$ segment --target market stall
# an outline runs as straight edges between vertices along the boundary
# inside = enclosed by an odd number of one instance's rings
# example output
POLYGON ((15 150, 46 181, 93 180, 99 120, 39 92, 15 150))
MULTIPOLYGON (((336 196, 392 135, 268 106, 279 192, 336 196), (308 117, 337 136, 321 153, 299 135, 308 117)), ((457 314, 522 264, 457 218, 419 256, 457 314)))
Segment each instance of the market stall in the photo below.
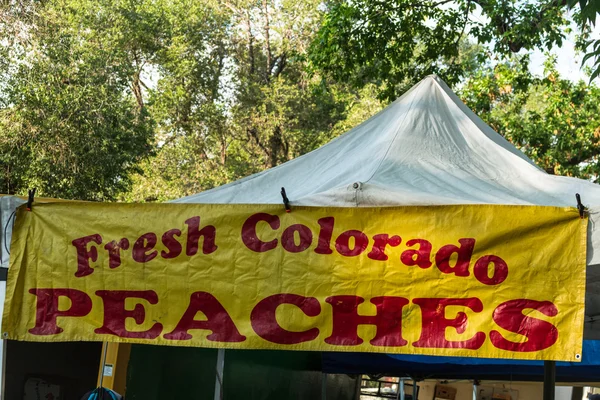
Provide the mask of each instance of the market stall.
MULTIPOLYGON (((227 353, 223 349, 257 349, 411 354, 416 357, 443 356, 481 357, 509 359, 562 360, 582 364, 581 329, 585 320, 585 339, 599 339, 600 289, 600 229, 597 225, 600 187, 587 181, 548 175, 472 113, 438 77, 428 77, 380 113, 321 148, 262 173, 165 205, 45 204, 17 212, 18 241, 13 240, 13 262, 9 278, 10 299, 3 323, 4 338, 22 340, 88 340, 217 348, 215 398, 227 393, 227 353), (446 318, 435 310, 458 306, 464 309, 446 318), (531 328, 524 333, 509 322, 517 316, 531 328), (522 319, 525 308, 540 312, 535 319, 522 319), (365 333, 359 325, 376 325, 377 333, 365 333), (71 302, 71 308, 58 307, 63 298, 71 302), (132 305, 124 306, 127 297, 139 299, 132 305), (201 310, 207 321, 193 318, 201 310), (446 338, 445 327, 457 332, 446 338), (578 210, 575 193, 583 198, 578 210), (467 293, 469 302, 457 298, 467 293), (401 289, 408 283, 410 295, 401 289), (42 271, 52 265, 51 275, 42 271)), ((324 356, 328 372, 347 372, 348 363, 368 369, 384 355, 362 358, 343 353, 337 360, 324 356)), ((3 213, 11 214, 14 204, 4 206, 3 213)), ((130 368, 139 368, 140 352, 130 368)))

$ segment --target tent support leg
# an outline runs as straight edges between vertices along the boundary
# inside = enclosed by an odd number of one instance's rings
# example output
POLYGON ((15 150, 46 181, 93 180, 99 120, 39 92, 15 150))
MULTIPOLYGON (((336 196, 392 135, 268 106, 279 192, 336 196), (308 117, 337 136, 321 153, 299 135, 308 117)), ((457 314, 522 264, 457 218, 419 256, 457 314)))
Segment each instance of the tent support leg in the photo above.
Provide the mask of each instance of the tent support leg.
POLYGON ((398 395, 397 399, 400 400, 405 400, 405 392, 404 379, 402 378, 399 379, 398 395))
POLYGON ((544 361, 544 372, 543 395, 543 400, 555 400, 555 384, 556 374, 555 361, 544 361))
POLYGON ((321 400, 326 400, 327 396, 327 375, 326 373, 322 373, 322 377, 321 394, 321 400))
POLYGON ((4 399, 5 397, 5 384, 6 366, 7 344, 7 340, 3 340, 1 341, 2 351, 2 359, 0 387, 0 399, 4 399))
POLYGON ((100 375, 99 386, 101 389, 103 386, 104 370, 105 372, 106 361, 108 346, 108 342, 103 342, 103 346, 102 351, 103 353, 102 362, 100 375))
POLYGON ((216 367, 216 377, 214 395, 214 400, 221 400, 223 396, 222 392, 223 386, 223 381, 224 361, 225 349, 218 349, 216 367))
POLYGON ((413 379, 413 389, 412 400, 417 400, 418 398, 418 391, 417 380, 413 379))

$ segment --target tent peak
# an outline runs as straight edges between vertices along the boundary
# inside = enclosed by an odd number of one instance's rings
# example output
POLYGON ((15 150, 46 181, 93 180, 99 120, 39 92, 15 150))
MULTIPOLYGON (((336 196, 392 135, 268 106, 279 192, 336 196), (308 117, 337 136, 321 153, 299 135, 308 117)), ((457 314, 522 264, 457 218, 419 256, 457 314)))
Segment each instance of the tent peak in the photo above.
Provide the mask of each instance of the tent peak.
POLYGON ((413 204, 416 198, 422 204, 489 202, 524 203, 523 188, 513 191, 505 188, 514 186, 514 176, 543 173, 528 158, 482 121, 458 98, 441 78, 434 74, 427 76, 380 112, 327 144, 311 152, 270 169, 226 185, 179 200, 185 202, 230 203, 281 203, 280 187, 285 187, 292 204, 353 206, 373 204, 413 204), (473 187, 484 187, 481 191, 474 193, 473 187))
POLYGON ((433 80, 437 82, 445 82, 440 76, 434 73, 435 74, 430 74, 426 76, 425 77, 422 81, 433 80))

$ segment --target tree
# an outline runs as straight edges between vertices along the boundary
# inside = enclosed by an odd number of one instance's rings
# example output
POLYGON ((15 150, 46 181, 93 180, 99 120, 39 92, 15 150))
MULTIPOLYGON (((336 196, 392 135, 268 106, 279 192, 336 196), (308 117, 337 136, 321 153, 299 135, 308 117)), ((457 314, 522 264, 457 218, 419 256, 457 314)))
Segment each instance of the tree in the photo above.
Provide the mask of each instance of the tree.
POLYGON ((320 22, 321 14, 318 10, 319 1, 291 0, 281 2, 264 0, 259 3, 247 3, 242 10, 238 5, 232 7, 237 23, 245 28, 245 32, 237 38, 235 47, 237 95, 233 111, 239 134, 245 138, 252 153, 259 154, 259 168, 272 167, 315 148, 320 142, 318 137, 329 129, 341 112, 332 90, 337 90, 307 74, 305 61, 306 51, 320 22))
MULTIPOLYGON (((565 28, 569 22, 566 18, 566 0, 508 1, 476 0, 392 0, 388 1, 372 0, 338 0, 328 2, 326 16, 312 48, 311 59, 316 68, 326 71, 337 79, 350 80, 358 87, 372 81, 381 87, 380 97, 393 100, 416 82, 429 74, 436 73, 452 85, 458 83, 472 67, 471 57, 464 58, 459 45, 467 36, 481 45, 488 44, 492 47, 494 54, 502 56, 536 48, 548 48, 562 44, 565 28)), ((478 62, 483 63, 490 54, 479 51, 478 62)))
MULTIPOLYGON (((24 14, 18 32, 12 24, 2 25, 3 49, 4 60, 2 74, 4 81, 1 93, 0 112, 0 183, 2 192, 22 194, 29 187, 37 187, 41 196, 94 200, 111 200, 129 187, 130 174, 137 170, 138 161, 151 151, 152 124, 143 105, 135 99, 135 67, 127 58, 127 47, 123 45, 126 38, 134 41, 124 31, 110 36, 112 19, 120 14, 98 13, 94 2, 57 1, 26 3, 20 11, 24 14)), ((3 13, 18 19, 19 11, 3 9, 3 13)))
MULTIPOLYGON (((144 173, 138 176, 129 200, 164 200, 195 193, 279 164, 313 149, 323 143, 331 129, 344 116, 345 104, 353 95, 345 86, 310 75, 306 70, 306 50, 321 19, 317 1, 288 0, 284 1, 247 1, 225 2, 213 10, 227 27, 220 36, 210 35, 198 41, 197 36, 202 27, 187 30, 182 28, 190 18, 204 21, 192 7, 172 25, 181 35, 171 43, 178 43, 178 48, 166 47, 159 59, 157 90, 151 92, 150 108, 158 123, 158 153, 144 165, 144 173), (207 55, 213 62, 208 66, 199 54, 207 55)), ((206 27, 208 33, 220 30, 206 27)))
POLYGON ((356 98, 356 90, 306 72, 306 51, 323 17, 316 1, 261 1, 123 0, 11 0, 0 8, 0 35, 3 39, 0 73, 4 78, 0 84, 0 143, 3 192, 23 193, 27 187, 38 186, 40 195, 95 200, 165 200, 204 190, 278 164, 322 145, 334 125, 344 117, 346 103, 356 98))
POLYGON ((176 198, 223 183, 227 180, 229 175, 224 167, 226 156, 232 141, 229 123, 225 114, 225 95, 228 91, 227 82, 229 47, 230 12, 217 2, 201 2, 186 0, 166 0, 160 4, 161 14, 165 20, 163 41, 148 60, 155 82, 154 87, 146 88, 148 109, 156 123, 155 140, 156 155, 143 161, 141 173, 134 176, 135 183, 131 192, 123 197, 127 200, 163 200, 176 198))
POLYGON ((468 106, 493 128, 523 151, 541 167, 552 174, 572 176, 596 181, 600 181, 600 88, 580 81, 576 83, 560 77, 555 66, 555 59, 551 57, 546 61, 545 77, 534 77, 518 63, 504 63, 492 68, 485 68, 465 83, 460 94, 468 106))

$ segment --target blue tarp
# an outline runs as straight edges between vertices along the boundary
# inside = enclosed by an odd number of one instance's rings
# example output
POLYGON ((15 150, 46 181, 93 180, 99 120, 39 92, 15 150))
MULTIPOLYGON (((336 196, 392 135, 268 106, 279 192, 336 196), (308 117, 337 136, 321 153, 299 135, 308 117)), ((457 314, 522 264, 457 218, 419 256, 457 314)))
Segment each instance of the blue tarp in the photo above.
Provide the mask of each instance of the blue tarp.
MULTIPOLYGON (((411 355, 359 353, 323 353, 323 371, 329 373, 364 374, 384 374, 394 376, 406 376, 421 379, 427 378, 450 379, 513 380, 543 381, 543 361, 532 361, 501 359, 450 357, 411 355)), ((556 362, 556 382, 600 382, 600 340, 583 340, 582 362, 556 362)))

